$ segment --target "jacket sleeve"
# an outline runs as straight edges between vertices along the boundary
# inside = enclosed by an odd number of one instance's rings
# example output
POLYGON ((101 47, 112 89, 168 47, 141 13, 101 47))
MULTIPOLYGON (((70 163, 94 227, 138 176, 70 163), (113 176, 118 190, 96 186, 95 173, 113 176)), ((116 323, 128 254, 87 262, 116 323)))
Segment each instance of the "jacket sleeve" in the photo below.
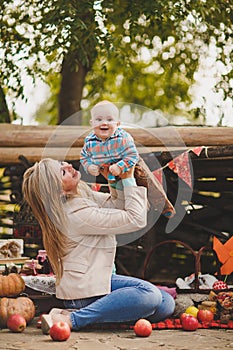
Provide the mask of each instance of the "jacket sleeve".
POLYGON ((124 209, 125 205, 125 203, 124 192, 121 190, 117 190, 114 188, 110 186, 109 187, 110 193, 106 193, 93 191, 93 200, 97 203, 99 207, 104 208, 113 208, 124 209))
POLYGON ((68 214, 70 226, 69 227, 69 236, 74 240, 79 240, 79 235, 112 235, 128 233, 145 227, 147 223, 147 200, 146 189, 143 187, 131 186, 129 187, 124 187, 124 208, 120 209, 111 207, 99 207, 93 202, 92 202, 73 211, 68 214))

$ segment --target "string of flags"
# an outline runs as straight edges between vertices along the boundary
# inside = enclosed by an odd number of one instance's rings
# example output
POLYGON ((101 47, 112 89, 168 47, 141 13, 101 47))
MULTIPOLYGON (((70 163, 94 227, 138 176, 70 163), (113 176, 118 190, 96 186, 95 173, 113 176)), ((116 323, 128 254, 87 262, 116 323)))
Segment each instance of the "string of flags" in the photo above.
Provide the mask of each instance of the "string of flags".
MULTIPOLYGON (((163 169, 167 167, 168 167, 175 173, 185 182, 192 188, 192 179, 190 166, 189 157, 189 153, 192 152, 199 156, 203 149, 207 149, 207 147, 205 146, 200 146, 193 148, 186 151, 182 153, 170 161, 164 166, 153 171, 152 170, 153 175, 157 178, 159 182, 163 185, 163 169)), ((99 191, 102 185, 96 183, 92 183, 91 186, 92 190, 99 191)))
POLYGON ((207 148, 204 146, 200 146, 188 150, 182 153, 170 161, 164 166, 161 168, 157 169, 152 172, 153 174, 158 180, 162 185, 163 181, 163 169, 167 167, 173 171, 176 174, 191 188, 192 188, 192 179, 190 165, 189 157, 189 153, 192 152, 199 156, 201 152, 204 148, 207 148))
MULTIPOLYGON (((163 179, 163 168, 168 167, 175 173, 185 182, 192 188, 192 182, 190 164, 189 159, 189 155, 190 151, 194 152, 198 157, 204 148, 206 151, 206 157, 208 157, 207 153, 207 147, 201 146, 186 151, 173 159, 169 162, 163 167, 155 170, 153 173, 157 178, 162 185, 163 179)), ((218 239, 214 235, 213 242, 213 249, 216 253, 218 258, 222 265, 220 269, 221 275, 230 275, 233 271, 233 236, 224 244, 218 239)))

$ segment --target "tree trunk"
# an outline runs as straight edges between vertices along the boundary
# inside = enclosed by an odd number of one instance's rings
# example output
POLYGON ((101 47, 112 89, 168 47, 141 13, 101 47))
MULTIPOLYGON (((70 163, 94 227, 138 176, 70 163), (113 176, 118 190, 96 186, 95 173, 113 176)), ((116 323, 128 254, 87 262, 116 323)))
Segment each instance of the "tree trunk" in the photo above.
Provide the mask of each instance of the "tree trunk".
POLYGON ((0 122, 3 123, 11 123, 10 113, 9 112, 6 101, 4 92, 1 86, 0 87, 0 122))
MULTIPOLYGON (((88 69, 79 62, 78 65, 78 72, 71 68, 68 58, 63 61, 61 74, 62 76, 60 93, 59 94, 59 113, 58 124, 62 124, 67 118, 81 110, 81 106, 80 106, 85 79, 88 69)), ((80 112, 75 119, 76 124, 81 125, 82 119, 80 112)))

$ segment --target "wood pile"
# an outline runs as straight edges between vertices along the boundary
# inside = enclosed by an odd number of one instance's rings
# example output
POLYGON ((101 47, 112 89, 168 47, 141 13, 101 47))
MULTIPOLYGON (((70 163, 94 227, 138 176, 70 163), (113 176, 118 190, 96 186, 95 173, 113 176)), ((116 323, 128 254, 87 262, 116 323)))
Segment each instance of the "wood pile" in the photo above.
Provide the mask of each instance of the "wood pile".
MULTIPOLYGON (((43 157, 48 156, 58 159, 64 156, 66 160, 77 160, 79 157, 84 138, 91 129, 87 127, 77 126, 27 126, 8 124, 1 124, 0 143, 0 166, 20 163, 19 154, 25 157, 32 163, 39 160, 43 157)), ((162 153, 162 157, 166 162, 167 156, 169 159, 169 153, 186 149, 191 147, 203 145, 212 149, 210 153, 218 158, 222 156, 225 158, 227 156, 232 157, 232 148, 227 146, 233 146, 233 128, 219 127, 161 127, 159 128, 133 128, 126 129, 134 138, 139 149, 140 153, 154 152, 158 153, 162 153)))

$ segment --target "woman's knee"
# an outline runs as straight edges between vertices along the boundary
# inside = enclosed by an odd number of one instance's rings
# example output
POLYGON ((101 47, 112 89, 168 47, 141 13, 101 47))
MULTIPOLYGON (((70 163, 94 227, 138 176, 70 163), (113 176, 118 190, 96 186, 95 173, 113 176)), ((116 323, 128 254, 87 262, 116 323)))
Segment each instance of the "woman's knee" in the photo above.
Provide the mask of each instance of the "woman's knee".
POLYGON ((152 313, 148 319, 152 322, 159 322, 167 318, 171 317, 174 312, 175 308, 175 301, 173 297, 170 294, 166 292, 161 290, 162 300, 160 304, 160 305, 155 308, 154 313, 152 313))
POLYGON ((141 287, 141 295, 140 299, 142 304, 144 304, 144 308, 146 309, 147 307, 148 314, 155 311, 154 310, 162 303, 162 296, 161 292, 157 287, 150 283, 146 282, 147 283, 143 283, 141 287))
POLYGON ((175 301, 173 297, 169 294, 167 292, 163 292, 164 296, 163 294, 163 305, 165 306, 164 311, 164 318, 168 318, 169 317, 174 313, 175 307, 175 301))

